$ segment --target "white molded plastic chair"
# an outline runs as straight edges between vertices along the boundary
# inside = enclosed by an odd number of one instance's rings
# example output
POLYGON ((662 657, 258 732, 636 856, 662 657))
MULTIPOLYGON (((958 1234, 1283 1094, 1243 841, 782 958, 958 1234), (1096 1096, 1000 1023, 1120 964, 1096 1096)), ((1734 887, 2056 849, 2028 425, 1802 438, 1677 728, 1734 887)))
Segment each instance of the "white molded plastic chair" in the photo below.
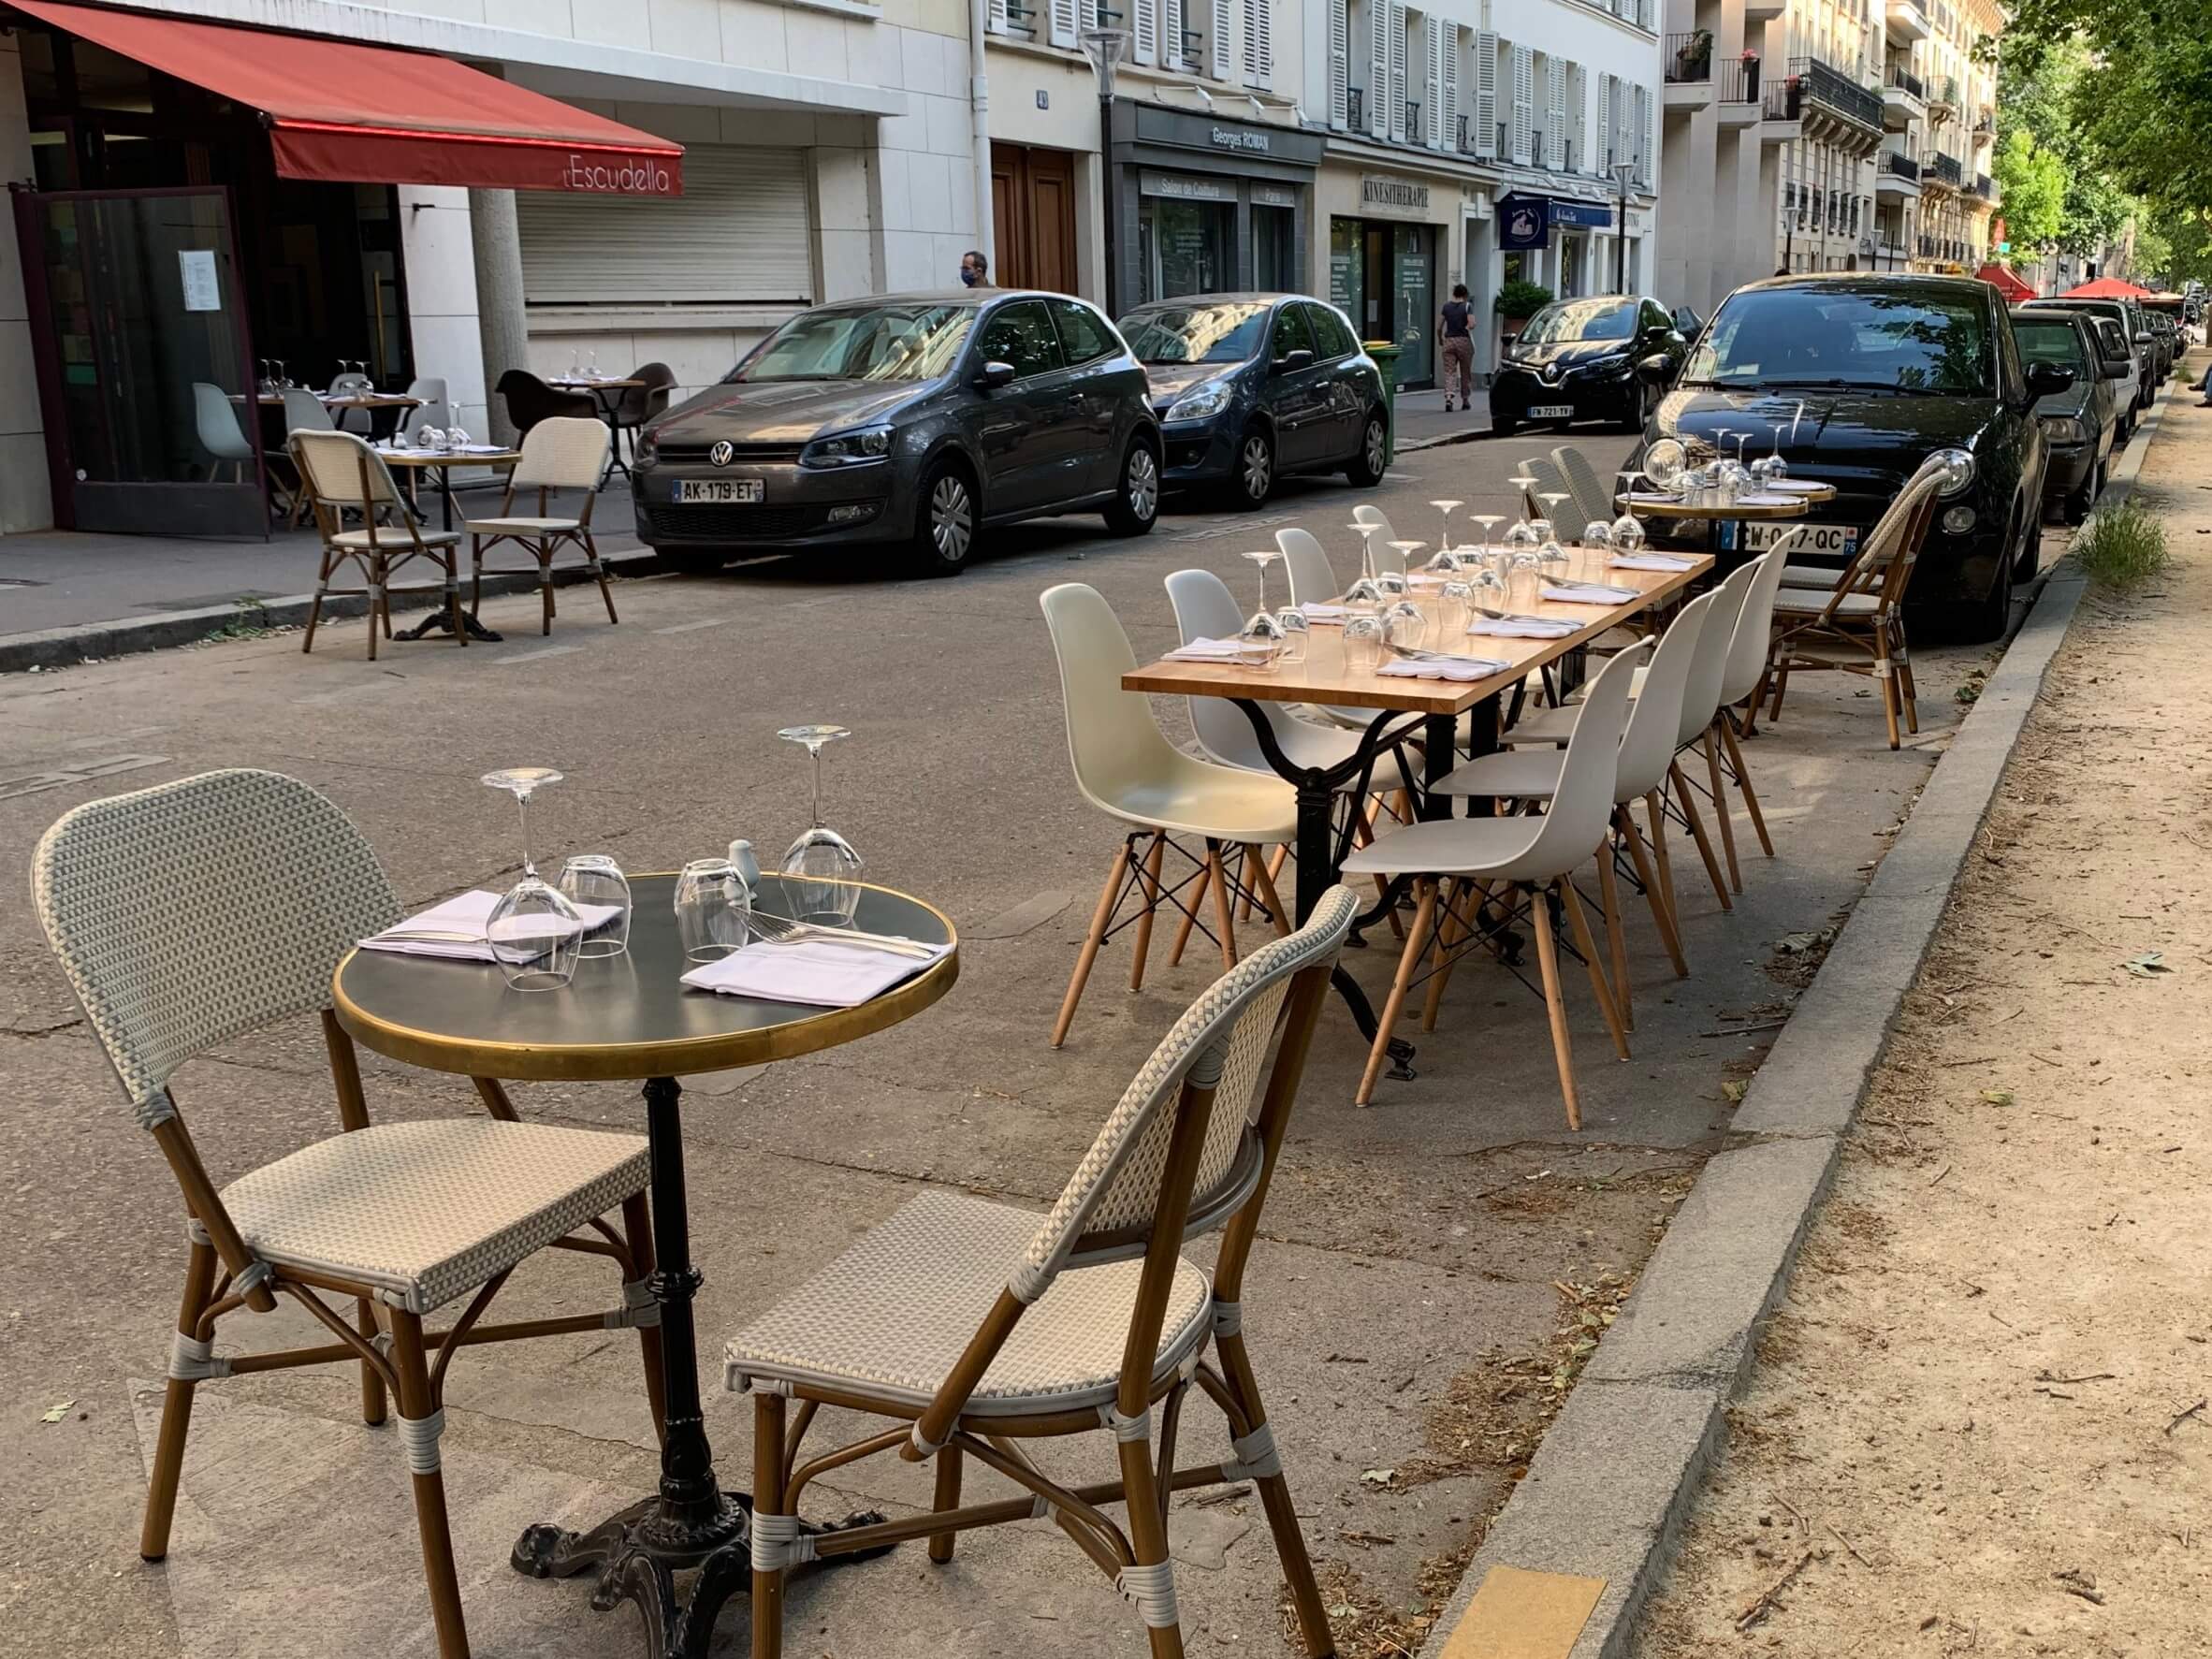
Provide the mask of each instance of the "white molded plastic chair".
MULTIPOLYGON (((373 380, 366 373, 355 370, 334 375, 327 389, 330 396, 372 395, 376 389, 373 380)), ((371 434, 373 428, 373 412, 368 409, 342 409, 335 421, 338 429, 349 431, 365 437, 371 434)))
POLYGON ((1356 524, 1374 524, 1381 532, 1373 539, 1373 561, 1376 575, 1393 574, 1404 575, 1406 569, 1404 554, 1391 546, 1398 537, 1387 516, 1378 508, 1365 503, 1355 506, 1353 516, 1356 524))
POLYGON ((1108 602, 1088 585, 1056 585, 1040 597, 1058 662, 1070 761, 1078 789, 1089 804, 1128 826, 1115 852, 1053 1033, 1053 1047, 1064 1042, 1094 961, 1122 903, 1134 893, 1139 902, 1131 989, 1140 989, 1155 911, 1163 896, 1189 914, 1179 895, 1201 871, 1207 880, 1225 968, 1237 960, 1230 911, 1240 883, 1230 876, 1227 853, 1242 849, 1244 874, 1280 932, 1289 920, 1274 892, 1261 849, 1296 840, 1296 800, 1288 782, 1188 756, 1174 747, 1159 729, 1145 694, 1122 689, 1121 678, 1139 664, 1128 637, 1108 602), (1162 863, 1170 846, 1194 866, 1191 876, 1171 882, 1162 876, 1162 863), (1202 861, 1173 842, 1176 836, 1200 838, 1206 849, 1202 861))
MULTIPOLYGON (((1798 526, 1776 541, 1763 560, 1762 572, 1750 588, 1730 641, 1712 730, 1721 746, 1722 772, 1737 785, 1765 856, 1773 857, 1773 846, 1739 744, 1736 711, 1742 705, 1745 733, 1751 732, 1759 691, 1764 683, 1778 593, 1786 578, 1788 555, 1807 532, 1798 526)), ((1716 808, 1725 819, 1729 810, 1724 800, 1716 799, 1716 808)))
POLYGON ((608 582, 590 532, 591 510, 610 458, 611 433, 604 422, 560 415, 536 422, 521 439, 520 458, 509 473, 500 513, 492 517, 465 521, 471 539, 471 608, 479 605, 485 552, 510 541, 532 556, 542 597, 542 633, 549 634, 556 609, 552 563, 562 544, 575 544, 583 553, 588 575, 599 585, 611 624, 618 620, 608 582), (555 492, 576 491, 582 500, 574 517, 546 516, 555 492), (515 515, 517 493, 535 489, 537 517, 515 515))
MULTIPOLYGON (((1244 624, 1237 604, 1226 583, 1211 570, 1189 569, 1170 574, 1164 581, 1184 644, 1199 638, 1234 638, 1244 624)), ((1244 710, 1227 698, 1201 696, 1186 699, 1194 732, 1205 756, 1223 764, 1276 777, 1244 710)), ((1361 734, 1294 719, 1282 702, 1259 702, 1281 748, 1293 764, 1322 770, 1349 760, 1361 747, 1361 734)), ((1343 787, 1356 787, 1356 779, 1343 787)), ((1365 711, 1371 721, 1375 711, 1365 711)))
POLYGON ((237 412, 220 387, 206 382, 194 382, 196 428, 199 444, 214 458, 215 468, 225 463, 232 464, 235 481, 244 482, 244 462, 255 457, 255 445, 247 439, 237 412))
POLYGON ((1346 875, 1414 876, 1419 903, 1358 1094, 1361 1105, 1370 1100, 1417 966, 1433 940, 1441 972, 1456 950, 1471 949, 1485 934, 1484 908, 1498 898, 1508 919, 1525 894, 1531 929, 1535 933, 1553 1047, 1569 1128, 1579 1129, 1580 1120, 1554 934, 1563 910, 1620 1057, 1627 1058, 1625 1033, 1592 934, 1569 877, 1607 837, 1632 673, 1644 649, 1640 643, 1615 655, 1594 679, 1562 761, 1549 811, 1537 817, 1431 819, 1408 825, 1351 854, 1343 866, 1346 875))
POLYGON ((419 400, 415 407, 407 411, 399 429, 399 436, 412 443, 426 426, 446 430, 452 424, 447 380, 439 376, 416 376, 408 386, 405 395, 419 400))
POLYGON ((287 523, 304 523, 309 512, 309 492, 304 479, 298 474, 289 437, 295 431, 330 431, 338 429, 322 402, 311 393, 297 387, 282 391, 282 416, 286 437, 283 447, 264 451, 265 460, 281 461, 297 483, 286 509, 287 523))

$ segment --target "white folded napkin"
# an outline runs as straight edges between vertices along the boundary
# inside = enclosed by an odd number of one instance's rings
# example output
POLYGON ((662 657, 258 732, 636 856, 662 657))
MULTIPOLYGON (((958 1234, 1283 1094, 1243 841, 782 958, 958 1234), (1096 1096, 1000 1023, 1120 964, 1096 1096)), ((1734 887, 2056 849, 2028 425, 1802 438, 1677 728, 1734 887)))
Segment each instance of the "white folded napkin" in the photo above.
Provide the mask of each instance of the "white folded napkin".
POLYGON ((1299 606, 1309 623, 1340 624, 1351 614, 1348 606, 1324 603, 1310 603, 1299 606))
POLYGON ((1243 655, 1244 649, 1237 641, 1201 637, 1191 641, 1165 654, 1168 661, 1201 662, 1236 661, 1243 655))
POLYGON ((1682 499, 1670 494, 1646 492, 1637 492, 1629 496, 1628 501, 1633 505, 1668 505, 1677 503, 1682 499))
POLYGON ((1803 495, 1817 493, 1831 487, 1817 482, 1799 480, 1770 480, 1762 488, 1767 491, 1803 495))
POLYGON ((1509 664, 1498 660, 1461 656, 1448 656, 1424 660, 1394 659, 1377 668, 1378 675, 1390 677, 1438 678, 1465 683, 1475 682, 1506 672, 1509 664))
POLYGON ((1629 555, 1615 554, 1608 561, 1608 567, 1651 572, 1681 572, 1693 568, 1695 560, 1664 554, 1644 553, 1629 555))
POLYGON ((786 945, 756 940, 724 957, 698 966, 681 976, 681 983, 693 988, 767 1000, 839 1008, 856 1007, 930 967, 952 950, 950 945, 936 946, 928 958, 898 953, 857 940, 806 939, 786 945))
MULTIPOLYGON (((361 948, 401 953, 480 962, 495 961, 490 943, 483 937, 494 909, 503 895, 486 890, 469 890, 416 914, 380 934, 359 940, 361 948), (388 936, 415 932, 471 934, 473 939, 438 939, 393 938, 388 936)), ((617 906, 579 905, 581 931, 589 932, 614 920, 620 911, 617 906)), ((542 938, 547 929, 534 922, 530 924, 530 937, 542 938)))
POLYGON ((1468 633, 1523 638, 1561 638, 1576 633, 1588 624, 1569 619, 1513 617, 1503 618, 1477 618, 1469 625, 1468 633))
POLYGON ((1545 585, 1541 589, 1543 599, 1556 602, 1587 604, 1608 604, 1625 603, 1640 596, 1634 589, 1593 583, 1564 583, 1545 585))
POLYGON ((1738 496, 1736 504, 1751 506, 1781 506, 1800 504, 1802 497, 1793 494, 1763 491, 1738 496))

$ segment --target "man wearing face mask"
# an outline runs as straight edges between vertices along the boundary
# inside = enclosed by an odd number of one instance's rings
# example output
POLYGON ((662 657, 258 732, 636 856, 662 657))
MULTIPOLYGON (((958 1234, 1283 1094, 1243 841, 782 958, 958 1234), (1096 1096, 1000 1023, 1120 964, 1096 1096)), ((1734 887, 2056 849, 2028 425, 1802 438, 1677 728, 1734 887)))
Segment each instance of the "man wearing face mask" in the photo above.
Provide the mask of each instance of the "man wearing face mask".
POLYGON ((960 263, 960 279, 964 286, 971 287, 988 285, 988 262, 985 255, 980 251, 970 250, 963 255, 960 263))

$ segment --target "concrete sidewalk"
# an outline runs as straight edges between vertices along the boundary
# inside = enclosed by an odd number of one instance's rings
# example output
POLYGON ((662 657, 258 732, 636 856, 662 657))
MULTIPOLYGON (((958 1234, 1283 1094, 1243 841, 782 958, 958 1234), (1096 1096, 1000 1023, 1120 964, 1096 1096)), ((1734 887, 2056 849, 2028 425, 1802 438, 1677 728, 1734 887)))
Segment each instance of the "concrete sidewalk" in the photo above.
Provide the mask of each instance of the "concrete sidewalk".
POLYGON ((1400 391, 1395 398, 1394 408, 1399 452, 1403 453, 1484 437, 1491 431, 1488 392, 1478 391, 1473 396, 1471 410, 1444 413, 1442 390, 1400 391))

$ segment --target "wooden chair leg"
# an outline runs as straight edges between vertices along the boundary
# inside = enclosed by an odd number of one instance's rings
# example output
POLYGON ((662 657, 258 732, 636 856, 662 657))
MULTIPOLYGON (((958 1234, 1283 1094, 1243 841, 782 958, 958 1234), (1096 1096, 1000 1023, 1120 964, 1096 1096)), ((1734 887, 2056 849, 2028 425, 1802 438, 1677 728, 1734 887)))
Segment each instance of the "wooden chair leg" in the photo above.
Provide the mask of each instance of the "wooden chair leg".
POLYGON ((1599 1009, 1608 1026, 1618 1057, 1624 1061, 1631 1057, 1626 1032, 1594 937, 1572 880, 1563 877, 1557 884, 1577 950, 1582 955, 1599 1009))
POLYGON ((1706 758, 1710 797, 1717 821, 1731 888, 1739 894, 1743 891, 1732 824, 1733 814, 1729 807, 1716 742, 1710 725, 1702 736, 1702 746, 1706 758))
POLYGON ((1179 966, 1188 940, 1195 927, 1198 911, 1204 904, 1211 890, 1213 873, 1210 864, 1201 866, 1196 885, 1186 905, 1183 906, 1176 936, 1171 953, 1170 967, 1179 966))
POLYGON ((1552 1045, 1569 1129, 1579 1131, 1581 1126, 1573 1066, 1571 1041, 1563 998, 1548 890, 1531 890, 1531 931, 1535 935, 1541 978, 1552 1045))
MULTIPOLYGON (((754 1467, 755 1515, 779 1513, 782 1507, 784 1484, 783 1446, 785 1432, 785 1403, 782 1397, 764 1392, 755 1394, 754 1467)), ((762 1571, 756 1568, 751 1574, 751 1659, 781 1659, 784 1610, 785 1570, 762 1571)))
POLYGON ((1289 919, 1277 893, 1273 873, 1257 845, 1247 845, 1244 852, 1247 880, 1258 891, 1260 900, 1268 911, 1278 937, 1288 936, 1292 930, 1289 919))
POLYGON ((588 574, 598 583, 611 625, 618 623, 608 578, 592 536, 587 530, 580 537, 586 554, 588 574))
MULTIPOLYGON (((1291 1594, 1308 1659, 1329 1659, 1337 1650, 1285 1477, 1279 1470, 1256 1481, 1285 1579, 1291 1594)), ((1222 1373, 1247 1422, 1255 1431, 1268 1422, 1241 1332, 1216 1340, 1222 1373)))
POLYGON ((1725 749, 1729 765, 1764 854, 1770 858, 1774 856, 1774 849, 1732 724, 1724 711, 1716 722, 1720 738, 1725 749))
MULTIPOLYGON (((381 1374, 365 1361, 359 1365, 361 1389, 362 1420, 368 1426, 380 1426, 387 1420, 386 1390, 381 1374)), ((366 1339, 373 1343, 381 1333, 374 1302, 365 1297, 357 1299, 356 1330, 366 1339)))
POLYGON ((1438 1015, 1443 993, 1449 975, 1449 951, 1469 931, 1457 908, 1457 902, 1472 892, 1468 883, 1455 877, 1439 885, 1439 910, 1433 964, 1423 1008, 1421 1027, 1424 1032, 1433 1031, 1438 1015))
POLYGON ((471 553, 472 568, 470 607, 472 612, 480 611, 482 599, 483 550, 481 537, 473 535, 471 553))
MULTIPOLYGON (((1159 1487, 1151 1457, 1150 1436, 1119 1443, 1117 1449, 1125 1484, 1128 1535, 1137 1567, 1162 1569, 1172 1575, 1159 1487)), ((1178 1622, 1156 1625, 1146 1619, 1152 1659, 1182 1659, 1185 1652, 1178 1622)), ((1229 901, 1223 896, 1220 907, 1226 911, 1229 901)), ((756 1650, 755 1659, 764 1659, 756 1650)))
POLYGON ((306 621, 302 649, 304 654, 312 651, 314 635, 320 620, 323 603, 332 568, 331 551, 326 546, 320 559, 316 583, 311 601, 311 609, 306 621))
POLYGON ((1437 895, 1437 882, 1424 877, 1419 883, 1418 910, 1403 950, 1390 991, 1378 1019, 1376 1034, 1356 1096, 1356 1106, 1369 1105, 1385 1061, 1395 1025, 1403 1008, 1412 978, 1434 918, 1437 895))
POLYGON ((532 549, 538 562, 542 606, 542 635, 549 635, 555 614, 555 601, 551 554, 547 547, 541 546, 532 549))
POLYGON ((377 660, 379 629, 383 615, 385 573, 379 560, 372 560, 368 566, 368 636, 369 640, 368 660, 372 662, 377 660))
MULTIPOLYGON (((962 1482, 962 1451, 958 1446, 946 1446, 935 1454, 936 1471, 932 1510, 941 1513, 959 1507, 962 1482)), ((930 1535, 927 1545, 927 1558, 936 1564, 949 1563, 953 1557, 957 1534, 948 1533, 930 1535)))
POLYGON ((1688 970, 1673 912, 1671 894, 1666 890, 1664 878, 1652 866, 1630 808, 1624 804, 1615 809, 1616 827, 1628 847, 1633 863, 1664 944, 1678 977, 1688 978, 1688 970))
POLYGON ((1051 1038, 1051 1047, 1062 1046, 1109 923, 1120 884, 1128 844, 1125 841, 1117 844, 1085 942, 1084 943, 1051 1038))
POLYGON ((1237 959, 1230 880, 1227 873, 1221 842, 1210 839, 1207 843, 1207 856, 1212 883, 1211 889, 1219 936, 1218 941, 1225 971, 1235 968, 1237 959))
MULTIPOLYGON (((144 1561, 156 1562, 166 1556, 196 1382, 171 1377, 167 1384, 154 1459, 141 1530, 140 1553, 144 1561)), ((191 1244, 176 1330, 188 1340, 196 1338, 198 1319, 209 1303, 215 1276, 216 1256, 211 1244, 191 1244)))
POLYGON ((1686 780, 1677 763, 1669 763, 1669 781, 1675 797, 1679 802, 1724 911, 1732 910, 1732 901, 1724 875, 1711 847, 1686 780))
POLYGON ((1678 942, 1681 939, 1681 911, 1671 872, 1671 859, 1666 837, 1667 822, 1661 794, 1655 790, 1645 796, 1648 827, 1661 887, 1669 917, 1675 926, 1678 942))
POLYGON ((1918 735, 1916 688, 1911 664, 1902 617, 1899 616, 1889 622, 1891 657, 1898 677, 1901 700, 1906 717, 1908 733, 1918 735))
POLYGON ((469 1649, 459 1594, 438 1450, 439 1411, 430 1388, 420 1316, 394 1309, 390 1316, 393 1340, 391 1355, 397 1380, 426 1577, 441 1659, 468 1659, 469 1649))
MULTIPOLYGON (((1893 751, 1901 748, 1900 711, 1898 690, 1892 667, 1886 656, 1882 656, 1874 666, 1874 677, 1879 684, 1883 702, 1888 747, 1893 751)), ((1878 642, 1875 648, 1878 652, 1883 648, 1878 642)))
MULTIPOLYGON (((1355 844, 1361 847, 1373 844, 1375 837, 1371 815, 1363 803, 1355 808, 1355 844)), ((1404 937, 1404 927, 1398 916, 1396 907, 1392 906, 1386 913, 1386 919, 1395 938, 1402 940, 1404 937)), ((1387 895, 1390 886, 1390 879, 1378 874, 1373 878, 1378 898, 1387 895)))
POLYGON ((1156 832, 1140 877, 1144 909, 1138 921, 1129 986, 1132 992, 1141 990, 1159 895, 1161 871, 1166 837, 1164 832, 1156 832))
POLYGON ((1609 836, 1599 847, 1597 862, 1611 971, 1611 982, 1616 990, 1622 1022, 1629 1031, 1635 1028, 1623 916, 1615 864, 1619 851, 1609 836))
MULTIPOLYGON (((651 1233, 648 1201, 642 1192, 625 1201, 622 1206, 622 1231, 631 1255, 632 1272, 638 1282, 649 1280, 656 1268, 655 1248, 651 1233)), ((657 1437, 665 1441, 666 1418, 662 1333, 657 1324, 637 1327, 648 1404, 657 1437)))

